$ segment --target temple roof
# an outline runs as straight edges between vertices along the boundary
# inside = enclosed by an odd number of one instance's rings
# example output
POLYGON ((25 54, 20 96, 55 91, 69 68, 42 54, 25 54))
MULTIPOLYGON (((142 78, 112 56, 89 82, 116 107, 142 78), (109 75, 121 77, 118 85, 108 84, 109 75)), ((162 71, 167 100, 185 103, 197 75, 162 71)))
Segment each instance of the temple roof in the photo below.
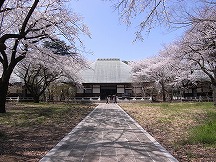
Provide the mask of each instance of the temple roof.
POLYGON ((109 58, 111 59, 97 59, 97 61, 91 64, 89 69, 82 70, 81 73, 82 83, 131 83, 132 81, 131 69, 133 69, 130 66, 123 62, 119 59, 115 59, 109 58))

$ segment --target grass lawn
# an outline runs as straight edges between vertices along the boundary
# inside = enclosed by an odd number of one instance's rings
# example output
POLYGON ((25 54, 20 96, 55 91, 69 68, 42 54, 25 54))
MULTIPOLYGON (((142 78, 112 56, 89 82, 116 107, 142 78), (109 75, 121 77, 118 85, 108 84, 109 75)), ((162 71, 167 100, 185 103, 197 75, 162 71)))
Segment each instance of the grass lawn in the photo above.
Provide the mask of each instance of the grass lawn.
POLYGON ((36 104, 32 103, 7 103, 7 114, 0 114, 0 162, 17 162, 38 161, 52 148, 68 133, 89 113, 94 109, 95 105, 66 104, 58 103, 59 104, 45 103, 36 104))
POLYGON ((187 161, 216 161, 216 109, 212 103, 205 102, 205 103, 198 102, 196 103, 126 103, 121 103, 122 108, 130 115, 146 130, 173 155, 180 161, 184 162, 187 161))

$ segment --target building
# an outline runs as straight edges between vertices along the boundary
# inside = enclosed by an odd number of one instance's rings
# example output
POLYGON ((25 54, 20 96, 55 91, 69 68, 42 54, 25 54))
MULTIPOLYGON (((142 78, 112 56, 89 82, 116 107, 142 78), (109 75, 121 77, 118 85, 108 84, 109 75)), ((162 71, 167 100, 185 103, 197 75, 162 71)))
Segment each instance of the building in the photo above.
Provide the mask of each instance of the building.
POLYGON ((133 94, 132 87, 132 76, 131 72, 132 68, 124 62, 120 61, 120 59, 114 59, 97 59, 97 61, 91 64, 89 68, 81 71, 80 74, 81 80, 83 87, 78 89, 77 92, 76 96, 79 97, 100 97, 101 99, 105 99, 107 95, 108 96, 116 95, 119 97, 129 97, 133 94))
POLYGON ((211 85, 211 83, 207 81, 198 82, 198 81, 193 84, 192 83, 190 84, 186 87, 184 87, 183 91, 183 95, 184 99, 198 99, 204 101, 212 101, 213 99, 213 91, 211 85))

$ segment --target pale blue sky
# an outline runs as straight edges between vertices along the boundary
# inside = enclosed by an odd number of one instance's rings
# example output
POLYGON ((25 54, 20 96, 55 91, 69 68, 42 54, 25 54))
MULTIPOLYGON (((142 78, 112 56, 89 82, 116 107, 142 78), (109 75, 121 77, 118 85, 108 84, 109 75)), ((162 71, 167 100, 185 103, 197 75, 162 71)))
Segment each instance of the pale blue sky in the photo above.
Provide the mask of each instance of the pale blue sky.
POLYGON ((119 16, 117 12, 112 8, 110 3, 106 1, 98 0, 80 0, 78 1, 71 1, 71 8, 82 16, 84 17, 84 21, 89 28, 92 35, 92 39, 84 36, 84 43, 87 49, 87 50, 91 50, 94 54, 83 54, 87 59, 93 61, 99 58, 119 58, 122 60, 139 60, 147 58, 158 54, 158 52, 162 49, 164 44, 168 44, 175 40, 182 35, 182 30, 177 30, 172 32, 168 31, 164 28, 157 28, 151 31, 151 33, 146 36, 144 32, 144 42, 138 41, 133 43, 134 38, 135 38, 136 24, 130 27, 128 27, 123 23, 119 20, 119 16))

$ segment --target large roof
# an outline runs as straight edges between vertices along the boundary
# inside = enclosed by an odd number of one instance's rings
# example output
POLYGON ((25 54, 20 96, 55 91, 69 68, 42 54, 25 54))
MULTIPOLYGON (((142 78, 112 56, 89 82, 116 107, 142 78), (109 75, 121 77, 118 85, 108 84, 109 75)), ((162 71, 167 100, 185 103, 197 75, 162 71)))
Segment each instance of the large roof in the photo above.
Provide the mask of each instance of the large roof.
POLYGON ((121 61, 119 60, 121 59, 97 59, 97 61, 91 64, 90 67, 90 68, 83 70, 81 72, 82 83, 130 83, 132 82, 131 67, 125 63, 121 61))

